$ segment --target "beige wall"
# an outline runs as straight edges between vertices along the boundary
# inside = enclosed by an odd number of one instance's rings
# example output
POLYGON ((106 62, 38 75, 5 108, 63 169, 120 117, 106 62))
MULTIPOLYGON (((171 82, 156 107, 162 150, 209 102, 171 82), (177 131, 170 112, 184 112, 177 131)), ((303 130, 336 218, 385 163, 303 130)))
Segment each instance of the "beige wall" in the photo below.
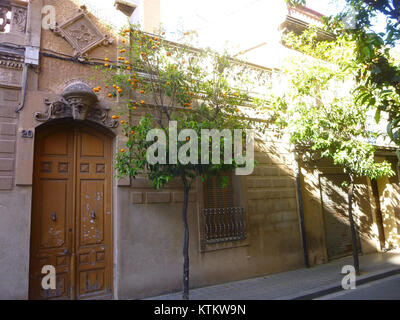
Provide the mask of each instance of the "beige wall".
MULTIPOLYGON (((28 295, 29 244, 31 189, 16 185, 16 151, 19 146, 18 142, 20 135, 18 128, 19 115, 15 112, 19 105, 22 97, 23 75, 23 67, 24 57, 18 53, 11 54, 0 52, 0 59, 0 299, 25 299, 28 295)), ((11 23, 11 29, 9 33, 0 33, 0 43, 10 43, 21 46, 28 45, 37 45, 38 34, 27 37, 24 30, 29 29, 29 25, 24 24, 26 20, 21 19, 19 23, 13 19, 11 23)), ((30 11, 31 17, 38 13, 34 5, 30 11)), ((32 19, 31 28, 37 28, 37 22, 32 19)), ((36 0, 32 2, 41 7, 41 1, 36 0)))
MULTIPOLYGON (((248 228, 248 240, 232 246, 223 245, 208 247, 206 251, 202 250, 200 239, 202 230, 200 230, 201 223, 202 193, 201 182, 190 196, 189 212, 190 244, 190 275, 191 287, 198 287, 290 270, 303 267, 303 254, 299 229, 295 185, 295 181, 290 165, 290 153, 278 142, 271 139, 267 142, 258 141, 256 157, 259 164, 251 176, 240 178, 240 188, 242 188, 242 202, 247 214, 248 228)), ((181 221, 182 199, 181 183, 177 181, 173 182, 164 189, 158 192, 154 191, 144 179, 133 180, 131 187, 121 187, 118 191, 119 220, 118 241, 119 298, 141 298, 181 290, 183 228, 181 221)))

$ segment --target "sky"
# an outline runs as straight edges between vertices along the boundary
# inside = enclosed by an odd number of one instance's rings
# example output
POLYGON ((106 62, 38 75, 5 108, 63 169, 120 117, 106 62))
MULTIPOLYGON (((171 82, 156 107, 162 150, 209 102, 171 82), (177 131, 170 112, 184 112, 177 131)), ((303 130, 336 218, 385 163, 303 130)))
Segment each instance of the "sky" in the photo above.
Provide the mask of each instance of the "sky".
MULTIPOLYGON (((200 1, 194 0, 161 0, 161 18, 163 26, 167 31, 168 36, 171 40, 180 41, 180 36, 182 31, 195 30, 199 33, 198 41, 198 45, 203 46, 208 46, 216 49, 228 46, 234 47, 238 50, 248 49, 276 36, 276 29, 284 21, 286 14, 286 5, 284 0, 204 0, 200 1)), ((338 12, 341 6, 343 6, 344 0, 307 0, 307 6, 312 9, 326 15, 334 14, 338 12)))

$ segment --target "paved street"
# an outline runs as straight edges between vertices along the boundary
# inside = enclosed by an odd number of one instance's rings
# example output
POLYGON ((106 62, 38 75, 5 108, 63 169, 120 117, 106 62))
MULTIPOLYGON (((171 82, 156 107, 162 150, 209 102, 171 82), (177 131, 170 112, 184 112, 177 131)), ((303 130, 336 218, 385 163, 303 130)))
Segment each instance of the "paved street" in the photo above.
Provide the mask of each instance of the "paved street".
POLYGON ((329 295, 316 299, 317 300, 400 300, 400 275, 396 275, 359 286, 356 289, 343 291, 329 295))
MULTIPOLYGON (((305 268, 292 271, 269 275, 262 277, 227 283, 213 286, 194 289, 190 290, 190 300, 270 300, 313 299, 327 294, 333 292, 337 292, 341 290, 341 282, 344 276, 341 272, 343 266, 347 265, 351 265, 353 261, 352 257, 346 257, 331 262, 308 269, 305 268)), ((379 253, 360 256, 361 275, 356 280, 361 282, 366 281, 378 280, 374 277, 392 276, 396 272, 400 272, 400 251, 395 252, 379 253)), ((181 300, 181 292, 177 292, 171 294, 150 298, 152 300, 181 300)), ((392 287, 388 281, 385 286, 388 290, 388 294, 396 294, 396 286, 392 287)), ((397 280, 397 288, 400 288, 400 284, 397 280)), ((366 294, 371 293, 368 289, 366 294)), ((362 295, 362 290, 358 291, 362 295)))

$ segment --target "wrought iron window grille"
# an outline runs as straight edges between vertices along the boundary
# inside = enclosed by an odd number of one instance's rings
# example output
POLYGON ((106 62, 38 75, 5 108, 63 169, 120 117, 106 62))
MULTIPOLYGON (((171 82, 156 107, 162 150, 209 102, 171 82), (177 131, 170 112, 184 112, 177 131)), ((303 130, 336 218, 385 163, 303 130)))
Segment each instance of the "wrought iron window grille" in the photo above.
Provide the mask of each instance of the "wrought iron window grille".
POLYGON ((212 244, 224 242, 240 241, 246 239, 246 225, 245 221, 244 208, 240 207, 232 207, 228 208, 209 208, 203 209, 204 225, 204 242, 207 244, 212 244))

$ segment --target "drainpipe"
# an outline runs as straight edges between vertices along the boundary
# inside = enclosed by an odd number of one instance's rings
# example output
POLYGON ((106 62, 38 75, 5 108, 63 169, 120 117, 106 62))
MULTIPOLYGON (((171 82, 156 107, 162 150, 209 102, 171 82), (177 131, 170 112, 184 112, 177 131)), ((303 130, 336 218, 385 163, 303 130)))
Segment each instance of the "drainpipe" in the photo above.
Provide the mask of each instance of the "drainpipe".
POLYGON ((22 88, 22 101, 21 103, 15 111, 17 113, 18 113, 23 109, 25 104, 27 87, 28 75, 28 66, 25 62, 23 69, 23 70, 22 83, 23 81, 22 88))
MULTIPOLYGON (((304 219, 303 201, 301 188, 300 173, 299 165, 297 160, 296 158, 295 160, 295 171, 296 175, 297 191, 298 204, 299 210, 300 226, 302 241, 304 259, 304 263, 306 267, 306 268, 310 268, 306 239, 306 235, 304 219)), ((294 156, 297 158, 297 154, 294 156)))

